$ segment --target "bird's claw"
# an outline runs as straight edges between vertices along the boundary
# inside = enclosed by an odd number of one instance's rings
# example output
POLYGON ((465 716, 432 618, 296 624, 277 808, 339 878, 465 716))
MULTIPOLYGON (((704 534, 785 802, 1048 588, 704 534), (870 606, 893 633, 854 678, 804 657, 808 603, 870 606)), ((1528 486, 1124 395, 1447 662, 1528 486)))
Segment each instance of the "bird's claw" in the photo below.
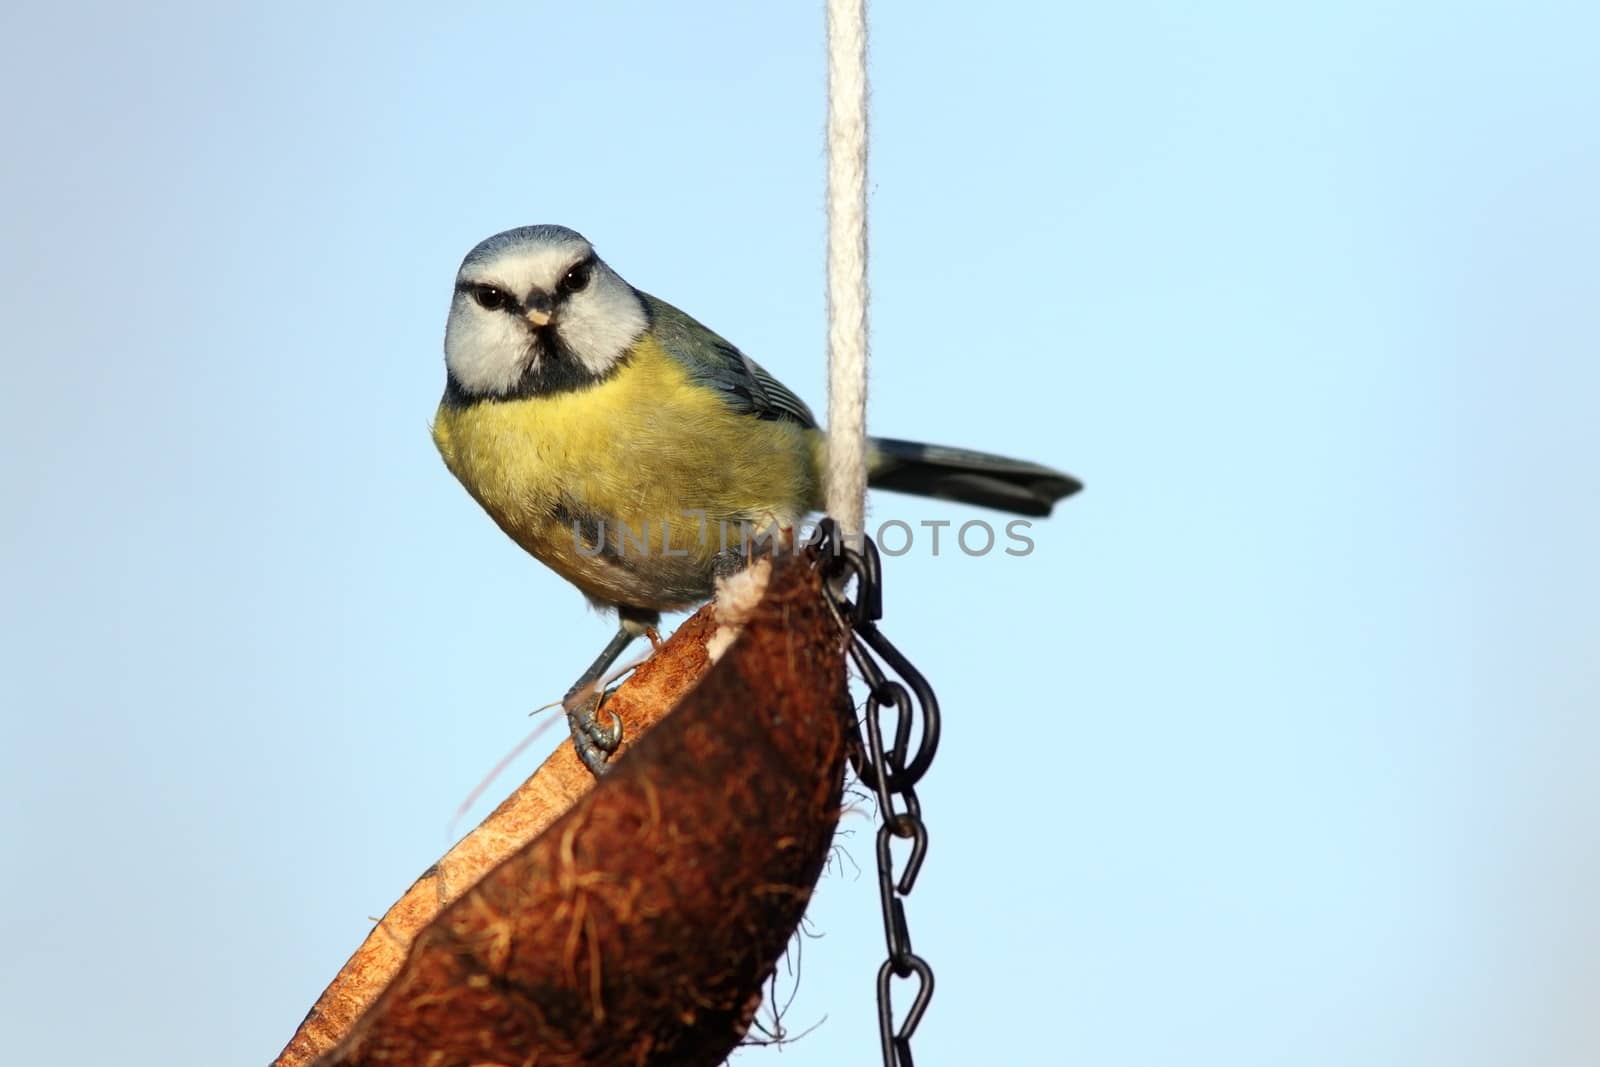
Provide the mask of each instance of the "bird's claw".
POLYGON ((572 693, 563 701, 575 750, 579 758, 596 778, 606 771, 608 758, 619 746, 623 730, 620 718, 608 709, 604 712, 610 719, 609 725, 599 722, 598 714, 608 693, 597 687, 572 693))

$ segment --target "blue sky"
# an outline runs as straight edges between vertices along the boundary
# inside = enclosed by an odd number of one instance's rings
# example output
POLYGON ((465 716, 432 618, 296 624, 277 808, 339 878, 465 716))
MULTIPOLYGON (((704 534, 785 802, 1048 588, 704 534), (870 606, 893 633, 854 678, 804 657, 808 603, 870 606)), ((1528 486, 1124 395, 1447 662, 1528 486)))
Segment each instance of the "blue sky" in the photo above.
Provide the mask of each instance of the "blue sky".
MULTIPOLYGON (((1072 469, 1090 488, 1035 531, 1029 558, 913 551, 888 567, 886 630, 929 672, 946 706, 944 746, 923 795, 933 846, 909 913, 940 986, 916 1045, 918 1064, 1467 1065, 1591 1063, 1600 1049, 1596 704, 1600 525, 1600 141, 1595 12, 1582 4, 1078 5, 879 4, 873 22, 873 379, 869 423, 876 432, 1004 451, 1072 469)), ((504 538, 444 472, 425 432, 442 383, 441 338, 453 269, 476 240, 512 225, 555 221, 582 229, 626 278, 701 317, 822 408, 822 17, 815 5, 498 5, 13 6, 0 15, 0 220, 6 380, 0 507, 0 837, 13 872, 0 883, 0 1021, 17 1062, 256 1064, 269 1060, 378 913, 444 848, 452 811, 605 640, 610 625, 504 538)), ((873 1063, 872 983, 882 946, 874 880, 845 863, 823 879, 790 1025, 819 1027, 789 1050, 741 1053, 737 1062, 873 1063)), ((882 495, 875 518, 966 521, 981 512, 882 495)), ((869 868, 871 818, 857 814, 843 848, 869 868)))

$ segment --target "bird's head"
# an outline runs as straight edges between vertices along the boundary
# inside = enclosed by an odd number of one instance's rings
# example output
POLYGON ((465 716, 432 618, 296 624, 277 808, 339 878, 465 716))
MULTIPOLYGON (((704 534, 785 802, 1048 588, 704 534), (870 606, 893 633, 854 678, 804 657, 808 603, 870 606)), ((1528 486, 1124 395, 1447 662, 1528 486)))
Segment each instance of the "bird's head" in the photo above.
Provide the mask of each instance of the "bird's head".
POLYGON ((640 295, 601 260, 583 235, 561 226, 537 225, 507 231, 486 239, 468 253, 458 272, 445 335, 445 355, 450 388, 465 399, 508 398, 581 387, 604 378, 623 358, 648 325, 648 315, 640 295))

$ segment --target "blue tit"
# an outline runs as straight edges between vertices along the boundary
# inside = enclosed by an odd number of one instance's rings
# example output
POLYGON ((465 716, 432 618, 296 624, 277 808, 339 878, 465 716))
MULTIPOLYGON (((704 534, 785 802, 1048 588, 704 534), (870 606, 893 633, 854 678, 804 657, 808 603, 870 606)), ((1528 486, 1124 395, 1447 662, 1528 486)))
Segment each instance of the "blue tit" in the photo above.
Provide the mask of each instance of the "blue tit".
MULTIPOLYGON (((618 612, 620 629, 564 700, 578 754, 597 775, 620 738, 620 725, 598 723, 598 682, 634 638, 653 629, 661 612, 688 608, 708 598, 730 545, 725 531, 792 527, 822 506, 820 482, 826 439, 808 406, 740 350, 680 310, 631 286, 598 256, 588 239, 566 227, 539 224, 498 233, 470 250, 457 272, 445 335, 446 386, 431 433, 448 469, 509 537, 601 606, 618 612)), ((1055 502, 1081 488, 1074 478, 1039 465, 974 452, 877 438, 870 443, 871 486, 962 501, 1031 516, 1047 516, 1055 502)))

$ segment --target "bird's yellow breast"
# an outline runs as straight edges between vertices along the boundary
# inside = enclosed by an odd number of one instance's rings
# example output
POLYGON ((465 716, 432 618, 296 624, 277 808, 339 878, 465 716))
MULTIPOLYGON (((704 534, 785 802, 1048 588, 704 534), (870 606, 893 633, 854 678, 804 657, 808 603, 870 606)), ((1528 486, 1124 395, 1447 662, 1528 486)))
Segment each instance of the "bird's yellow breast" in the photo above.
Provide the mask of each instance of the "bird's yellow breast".
POLYGON ((812 508, 817 496, 816 433, 792 422, 764 420, 732 411, 720 394, 699 384, 646 334, 616 371, 592 387, 523 398, 440 405, 432 436, 448 468, 511 538, 597 601, 662 610, 684 606, 710 594, 711 559, 731 537, 737 539, 740 522, 792 524, 812 508), (622 552, 594 552, 590 539, 597 521, 606 524, 606 542, 620 541, 622 552))

